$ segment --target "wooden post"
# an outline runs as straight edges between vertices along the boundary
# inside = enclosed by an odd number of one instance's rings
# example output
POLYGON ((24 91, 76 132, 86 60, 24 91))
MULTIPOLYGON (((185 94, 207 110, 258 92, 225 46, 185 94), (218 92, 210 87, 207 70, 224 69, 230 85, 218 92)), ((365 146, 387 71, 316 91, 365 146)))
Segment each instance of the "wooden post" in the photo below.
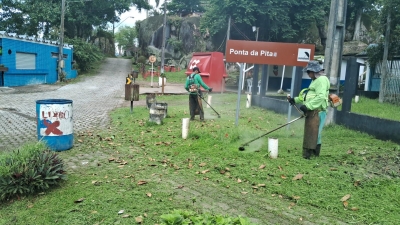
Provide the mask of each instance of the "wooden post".
POLYGON ((131 101, 139 101, 139 84, 132 84, 131 87, 131 101))
POLYGON ((125 84, 125 100, 130 100, 130 84, 125 84))

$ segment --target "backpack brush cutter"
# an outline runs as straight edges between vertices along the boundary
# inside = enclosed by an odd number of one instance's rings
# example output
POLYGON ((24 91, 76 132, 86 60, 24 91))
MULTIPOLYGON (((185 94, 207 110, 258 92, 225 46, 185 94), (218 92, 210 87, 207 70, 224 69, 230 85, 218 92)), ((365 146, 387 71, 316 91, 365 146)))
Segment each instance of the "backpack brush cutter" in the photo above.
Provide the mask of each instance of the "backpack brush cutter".
POLYGON ((286 126, 306 116, 304 114, 301 110, 300 111, 296 105, 293 105, 299 112, 301 115, 301 116, 295 119, 272 130, 262 135, 247 142, 241 145, 239 148, 240 151, 244 151, 245 149, 244 145, 245 146, 246 146, 250 143, 263 137, 269 134, 286 126))

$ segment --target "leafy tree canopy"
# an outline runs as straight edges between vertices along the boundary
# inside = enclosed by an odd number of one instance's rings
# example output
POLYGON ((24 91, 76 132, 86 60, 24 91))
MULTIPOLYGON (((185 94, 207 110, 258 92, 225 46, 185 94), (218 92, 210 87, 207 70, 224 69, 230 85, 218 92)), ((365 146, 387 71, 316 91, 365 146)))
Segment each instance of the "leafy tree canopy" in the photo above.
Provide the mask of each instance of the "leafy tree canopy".
POLYGON ((167 4, 167 8, 171 15, 172 14, 184 16, 185 16, 194 12, 204 12, 205 9, 203 7, 200 0, 173 0, 173 1, 167 4))
POLYGON ((132 27, 126 26, 119 28, 119 30, 115 35, 116 42, 118 42, 118 46, 121 47, 125 48, 125 49, 133 46, 134 44, 134 40, 137 38, 136 29, 132 27))
POLYGON ((301 36, 307 33, 307 31, 316 20, 323 19, 329 10, 329 1, 323 0, 304 0, 302 1, 294 0, 210 0, 208 9, 203 17, 202 30, 208 29, 211 35, 218 33, 222 30, 226 30, 228 18, 231 17, 234 22, 233 28, 243 31, 243 33, 233 31, 232 38, 243 39, 255 39, 253 38, 246 38, 247 35, 253 37, 251 29, 254 26, 259 27, 259 40, 266 41, 302 41, 301 36))
MULTIPOLYGON (((151 8, 147 0, 91 0, 73 1, 66 0, 65 21, 65 36, 73 38, 75 37, 84 38, 90 37, 93 27, 100 27, 104 28, 110 23, 119 22, 118 14, 121 14, 129 10, 130 7, 135 6, 138 10, 151 8)), ((50 34, 52 30, 59 28, 61 19, 61 4, 62 0, 25 0, 21 1, 9 0, 2 0, 2 10, 0 13, 1 24, 0 29, 9 32, 14 32, 22 34, 35 35, 41 32, 46 36, 50 34)))

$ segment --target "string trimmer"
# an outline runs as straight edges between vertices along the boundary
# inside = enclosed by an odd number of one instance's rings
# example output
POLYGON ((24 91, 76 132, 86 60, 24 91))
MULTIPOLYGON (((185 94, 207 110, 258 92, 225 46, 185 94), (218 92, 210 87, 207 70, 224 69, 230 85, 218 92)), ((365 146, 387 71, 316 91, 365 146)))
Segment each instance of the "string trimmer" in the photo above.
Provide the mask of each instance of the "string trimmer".
POLYGON ((269 134, 286 126, 306 116, 304 114, 301 110, 300 111, 296 105, 292 105, 300 112, 301 116, 291 121, 276 128, 266 133, 243 144, 239 148, 240 151, 244 151, 245 150, 244 146, 246 146, 250 143, 263 137, 269 134))
POLYGON ((220 114, 206 101, 202 95, 201 96, 199 92, 198 95, 203 101, 204 99, 204 103, 205 101, 207 105, 211 107, 210 108, 218 115, 218 118, 221 118, 220 114))

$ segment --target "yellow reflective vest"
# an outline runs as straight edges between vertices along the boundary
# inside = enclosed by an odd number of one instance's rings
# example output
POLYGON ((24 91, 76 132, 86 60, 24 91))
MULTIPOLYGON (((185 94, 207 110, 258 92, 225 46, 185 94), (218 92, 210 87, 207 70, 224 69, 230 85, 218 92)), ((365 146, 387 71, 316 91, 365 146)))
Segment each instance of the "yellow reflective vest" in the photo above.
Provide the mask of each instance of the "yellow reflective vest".
POLYGON ((309 110, 318 110, 325 111, 328 105, 328 98, 330 85, 330 81, 329 80, 325 75, 322 75, 312 81, 308 89, 307 93, 303 94, 303 91, 301 92, 299 97, 295 97, 295 102, 304 104, 309 110))

